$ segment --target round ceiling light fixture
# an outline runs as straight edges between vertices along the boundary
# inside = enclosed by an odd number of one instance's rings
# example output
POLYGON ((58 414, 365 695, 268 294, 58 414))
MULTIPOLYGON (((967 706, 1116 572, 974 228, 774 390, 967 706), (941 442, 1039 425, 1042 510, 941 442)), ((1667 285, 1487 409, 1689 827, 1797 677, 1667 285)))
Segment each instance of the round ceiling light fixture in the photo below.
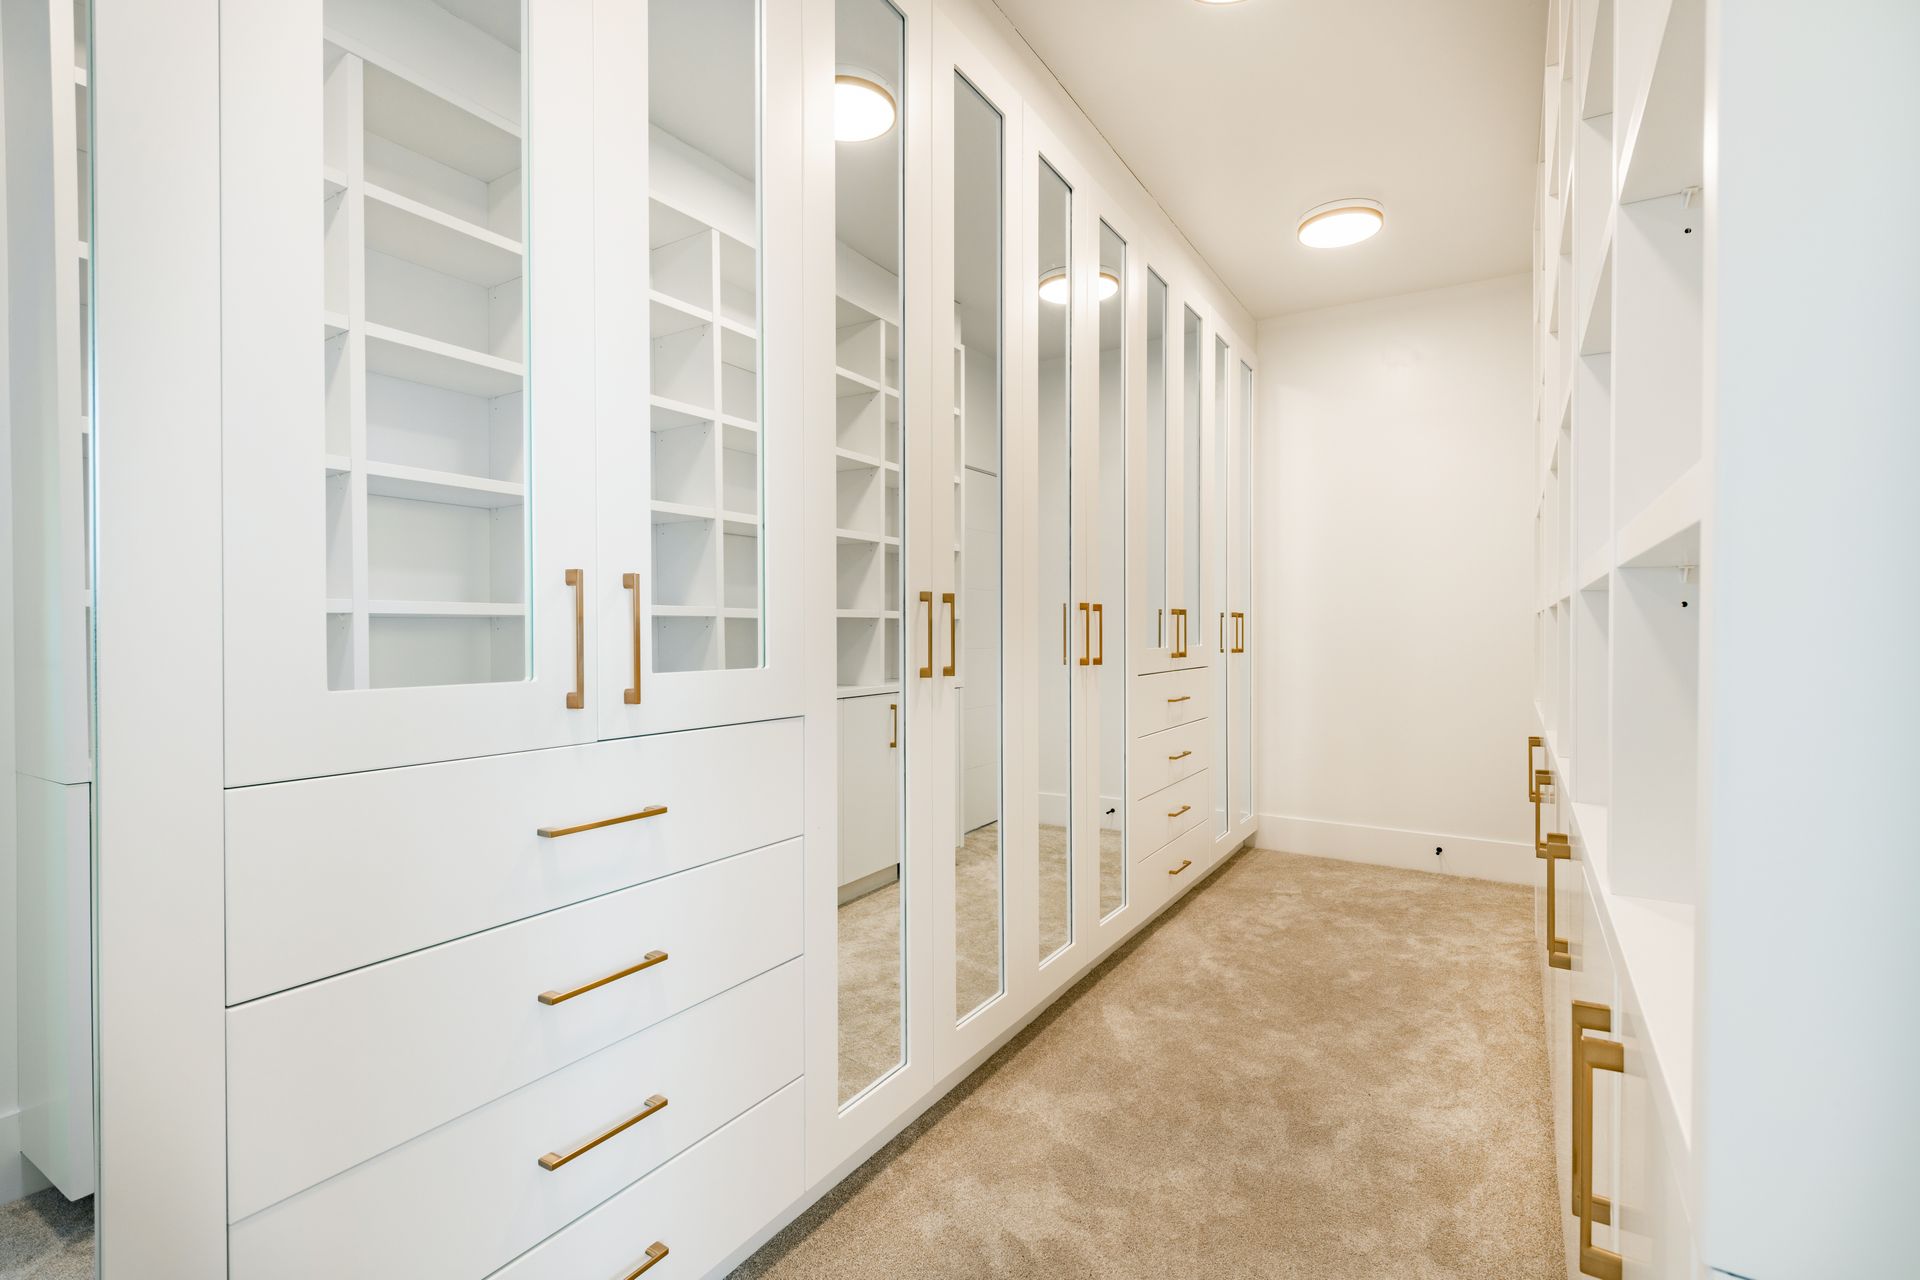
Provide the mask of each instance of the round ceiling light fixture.
POLYGON ((836 142, 862 142, 877 138, 892 130, 897 118, 897 105, 892 90, 880 77, 868 71, 851 67, 839 67, 835 76, 834 99, 834 135, 836 142))
POLYGON ((1384 210, 1379 202, 1367 199, 1349 198, 1326 203, 1309 210, 1299 221, 1297 232, 1300 243, 1311 248, 1334 248, 1347 247, 1365 241, 1380 231, 1384 223, 1384 210))
MULTIPOLYGON (((1053 305, 1064 305, 1070 299, 1070 288, 1066 268, 1054 268, 1041 277, 1038 293, 1041 300, 1053 305)), ((1096 302, 1104 302, 1117 295, 1120 289, 1120 278, 1111 270, 1102 268, 1098 276, 1096 286, 1096 302)))

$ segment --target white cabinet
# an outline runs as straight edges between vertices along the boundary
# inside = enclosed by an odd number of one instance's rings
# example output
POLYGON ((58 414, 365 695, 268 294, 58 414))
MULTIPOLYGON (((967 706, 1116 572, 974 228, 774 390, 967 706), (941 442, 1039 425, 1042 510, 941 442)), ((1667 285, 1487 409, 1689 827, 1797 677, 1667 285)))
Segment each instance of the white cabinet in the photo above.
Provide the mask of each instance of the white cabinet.
POLYGON ((898 808, 894 780, 899 774, 900 730, 899 693, 839 699, 839 780, 840 808, 839 884, 841 901, 848 901, 897 876, 901 855, 898 808))

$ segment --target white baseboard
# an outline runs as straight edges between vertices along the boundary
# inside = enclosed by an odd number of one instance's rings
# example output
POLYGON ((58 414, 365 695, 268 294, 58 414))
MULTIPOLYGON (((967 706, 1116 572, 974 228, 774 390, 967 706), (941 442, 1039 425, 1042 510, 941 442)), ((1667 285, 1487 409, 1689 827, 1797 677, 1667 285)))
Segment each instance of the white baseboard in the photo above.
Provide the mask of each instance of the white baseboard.
POLYGON ((1526 843, 1333 822, 1273 814, 1260 814, 1257 844, 1260 848, 1515 884, 1532 884, 1537 876, 1533 851, 1526 843), (1436 846, 1444 851, 1437 857, 1434 852, 1436 846))
POLYGON ((49 1183, 21 1152, 19 1111, 0 1114, 0 1204, 7 1204, 47 1187, 49 1183))

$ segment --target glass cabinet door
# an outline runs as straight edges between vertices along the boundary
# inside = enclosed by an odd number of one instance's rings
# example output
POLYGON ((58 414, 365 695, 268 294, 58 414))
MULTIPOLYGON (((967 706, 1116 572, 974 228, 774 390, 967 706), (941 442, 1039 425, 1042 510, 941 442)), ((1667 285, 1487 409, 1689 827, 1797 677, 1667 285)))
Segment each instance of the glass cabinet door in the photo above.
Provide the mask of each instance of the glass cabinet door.
POLYGON ((1142 358, 1145 364, 1145 523, 1146 543, 1143 584, 1134 632, 1142 649, 1165 653, 1173 647, 1169 641, 1168 610, 1178 603, 1171 597, 1170 526, 1173 473, 1171 465, 1169 423, 1169 365, 1170 357, 1168 285, 1156 272, 1148 271, 1146 294, 1146 331, 1142 358))
POLYGON ((1191 307, 1183 308, 1183 357, 1182 412, 1178 435, 1180 491, 1180 569, 1175 613, 1179 619, 1171 657, 1185 661, 1203 661, 1206 653, 1203 578, 1204 563, 1202 521, 1204 475, 1201 464, 1205 372, 1202 319, 1191 307))
POLYGON ((1087 536, 1095 634, 1092 662, 1094 680, 1087 745, 1091 753, 1090 790, 1096 809, 1091 825, 1098 842, 1098 915, 1102 920, 1125 905, 1128 897, 1126 844, 1127 630, 1120 620, 1126 618, 1127 367, 1126 320, 1128 266, 1126 241, 1104 220, 1099 225, 1099 263, 1092 296, 1098 315, 1099 387, 1097 452, 1091 463, 1098 471, 1087 536), (1109 642, 1106 617, 1110 612, 1116 622, 1109 642))
POLYGON ((1038 266, 1036 334, 1031 355, 1037 391, 1036 440, 1037 537, 1033 551, 1034 599, 1038 669, 1037 870, 1038 956, 1043 961, 1068 945, 1073 939, 1072 854, 1078 796, 1074 731, 1076 671, 1092 664, 1092 603, 1074 597, 1073 372, 1073 190, 1061 173, 1042 156, 1035 156, 1031 173, 1035 184, 1032 212, 1038 266))
POLYGON ((595 501, 591 477, 594 350, 592 84, 577 68, 593 59, 592 16, 586 4, 503 4, 457 13, 427 0, 368 5, 339 0, 231 0, 222 7, 223 159, 236 171, 223 185, 223 372, 228 782, 250 783, 553 745, 594 735, 586 683, 595 501))
POLYGON ((796 486, 766 483, 798 457, 792 311, 797 295, 797 219, 766 219, 768 205, 796 202, 797 96, 790 59, 768 61, 768 24, 785 19, 756 0, 652 0, 646 5, 600 6, 595 16, 601 81, 615 102, 604 110, 597 150, 600 473, 602 570, 593 587, 600 612, 598 706, 603 738, 797 711, 797 584, 789 554, 799 522, 796 486), (646 75, 632 74, 643 50, 646 75))
POLYGON ((1231 807, 1235 824, 1245 823, 1253 817, 1252 659, 1250 655, 1251 601, 1253 587, 1251 494, 1253 467, 1253 414, 1254 372, 1243 360, 1238 366, 1234 398, 1233 464, 1237 475, 1233 505, 1234 534, 1232 539, 1233 569, 1229 591, 1233 601, 1229 705, 1232 709, 1231 736, 1231 807))

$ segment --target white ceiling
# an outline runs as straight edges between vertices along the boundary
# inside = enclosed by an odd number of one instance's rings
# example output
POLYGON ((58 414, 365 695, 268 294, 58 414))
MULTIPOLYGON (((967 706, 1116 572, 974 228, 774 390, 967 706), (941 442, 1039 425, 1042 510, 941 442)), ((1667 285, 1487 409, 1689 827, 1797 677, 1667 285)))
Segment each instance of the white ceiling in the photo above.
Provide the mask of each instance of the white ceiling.
POLYGON ((1129 166, 1255 319, 1524 271, 1530 266, 1532 201, 1544 44, 1545 0, 1252 0, 1220 6, 1187 0, 994 0, 1129 166), (1386 228, 1370 242, 1343 250, 1308 250, 1295 239, 1299 216, 1313 206, 1350 195, 1378 199, 1386 206, 1386 228))

